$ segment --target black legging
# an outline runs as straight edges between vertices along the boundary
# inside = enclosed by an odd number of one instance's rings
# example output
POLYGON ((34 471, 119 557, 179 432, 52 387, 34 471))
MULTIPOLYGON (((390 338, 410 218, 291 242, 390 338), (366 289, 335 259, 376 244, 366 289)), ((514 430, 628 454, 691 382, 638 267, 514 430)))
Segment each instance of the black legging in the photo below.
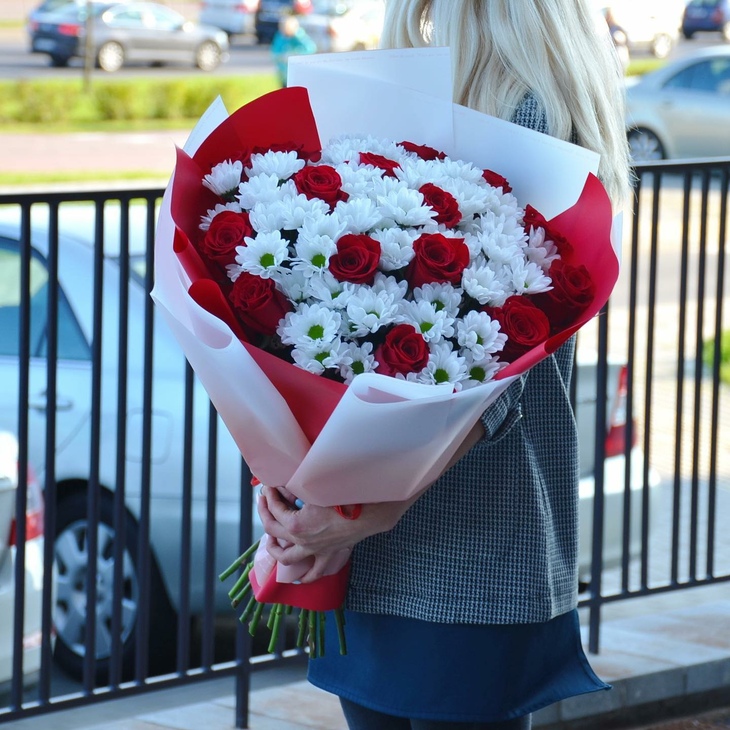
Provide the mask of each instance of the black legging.
POLYGON ((402 718, 385 714, 369 709, 345 699, 340 698, 343 711, 350 730, 531 730, 531 719, 530 715, 506 721, 489 723, 473 722, 448 722, 425 720, 402 718))

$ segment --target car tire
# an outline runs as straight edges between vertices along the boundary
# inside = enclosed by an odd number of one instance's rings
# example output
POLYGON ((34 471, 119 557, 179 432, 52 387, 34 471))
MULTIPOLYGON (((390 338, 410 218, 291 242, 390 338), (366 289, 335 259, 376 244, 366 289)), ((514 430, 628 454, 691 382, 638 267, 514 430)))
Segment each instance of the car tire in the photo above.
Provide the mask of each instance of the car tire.
POLYGON ((670 35, 662 33, 654 37, 651 47, 652 54, 655 58, 664 59, 669 56, 674 46, 674 41, 670 35))
POLYGON ((123 47, 118 43, 114 41, 108 41, 99 48, 97 54, 97 64, 99 68, 108 73, 114 73, 120 70, 124 64, 125 56, 123 47))
MULTIPOLYGON (((88 543, 87 497, 85 492, 75 491, 61 498, 57 506, 54 558, 57 573, 55 602, 53 613, 56 635, 54 659, 60 668, 79 682, 83 677, 87 615, 86 608, 86 581, 88 561, 87 547, 88 543)), ((103 493, 98 527, 96 629, 96 684, 108 684, 111 674, 111 658, 114 558, 114 503, 111 495, 103 493)), ((141 594, 137 549, 138 531, 134 519, 127 513, 125 524, 125 548, 123 566, 121 680, 134 678, 136 641, 141 594)), ((177 617, 170 605, 155 560, 151 559, 149 601, 149 675, 163 673, 174 670, 177 623, 177 617)))
POLYGON ((57 68, 64 68, 68 66, 70 59, 68 56, 63 56, 55 54, 50 54, 50 66, 57 68))
POLYGON ((688 40, 690 40, 695 36, 694 32, 686 30, 683 29, 682 33, 684 38, 688 40))
POLYGON ((629 131, 627 135, 631 158, 633 162, 651 162, 661 160, 665 158, 665 150, 658 136, 651 131, 645 128, 636 128, 629 131))
POLYGON ((203 71, 208 72, 212 71, 220 65, 222 56, 220 47, 215 43, 211 41, 204 41, 197 49, 195 55, 195 63, 196 67, 203 71))

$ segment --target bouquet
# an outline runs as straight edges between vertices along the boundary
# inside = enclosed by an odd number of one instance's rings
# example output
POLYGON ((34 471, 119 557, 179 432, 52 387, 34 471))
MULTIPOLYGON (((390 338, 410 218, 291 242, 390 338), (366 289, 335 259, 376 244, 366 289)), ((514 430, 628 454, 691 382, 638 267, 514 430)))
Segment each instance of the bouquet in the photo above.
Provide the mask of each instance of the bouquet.
MULTIPOLYGON (((484 409, 519 375, 554 350, 603 306, 617 277, 617 263, 610 243, 611 213, 606 193, 595 177, 587 174, 579 201, 550 221, 526 200, 519 199, 501 170, 457 157, 419 137, 393 138, 349 131, 320 142, 313 89, 289 88, 268 95, 242 108, 209 131, 192 155, 179 151, 175 172, 165 197, 157 235, 155 297, 252 470, 264 483, 285 487, 300 500, 337 508, 343 516, 355 517, 360 503, 409 498, 438 476, 484 409)), ((244 570, 230 594, 234 606, 247 602, 242 617, 254 633, 265 603, 271 603, 272 647, 285 607, 300 607, 300 643, 307 637, 311 656, 321 655, 323 611, 335 610, 339 628, 348 572, 347 555, 334 558, 327 576, 312 584, 297 583, 309 565, 282 567, 268 557, 265 538, 239 558, 220 578, 244 570)))

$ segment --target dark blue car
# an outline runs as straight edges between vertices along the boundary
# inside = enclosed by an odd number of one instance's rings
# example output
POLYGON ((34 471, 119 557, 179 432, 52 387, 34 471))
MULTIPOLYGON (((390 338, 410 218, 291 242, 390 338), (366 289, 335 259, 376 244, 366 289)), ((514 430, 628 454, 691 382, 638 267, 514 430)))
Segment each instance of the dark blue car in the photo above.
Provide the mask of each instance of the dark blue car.
POLYGON ((725 40, 730 42, 730 0, 690 0, 684 11, 682 25, 682 32, 685 38, 690 39, 696 32, 719 32, 725 40))

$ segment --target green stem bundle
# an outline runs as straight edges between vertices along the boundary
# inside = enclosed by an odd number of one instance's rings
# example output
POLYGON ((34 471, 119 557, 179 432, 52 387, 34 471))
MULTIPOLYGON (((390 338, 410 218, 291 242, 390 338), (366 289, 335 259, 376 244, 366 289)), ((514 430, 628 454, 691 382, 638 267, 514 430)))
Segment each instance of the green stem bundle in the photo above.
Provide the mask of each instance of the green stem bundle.
MULTIPOLYGON (((237 608, 246 601, 245 607, 239 618, 242 624, 248 623, 250 636, 254 636, 260 623, 264 610, 268 606, 267 626, 271 632, 268 650, 271 654, 276 650, 284 617, 292 613, 293 607, 285 604, 266 604, 258 602, 253 594, 249 576, 253 566, 252 558, 260 544, 256 542, 232 563, 219 577, 222 582, 228 579, 238 570, 243 570, 228 593, 233 608, 237 608)), ((323 656, 325 651, 325 632, 326 612, 301 608, 298 619, 297 648, 307 648, 311 659, 323 656)), ((340 654, 347 654, 344 626, 345 624, 343 608, 334 610, 340 654)))

